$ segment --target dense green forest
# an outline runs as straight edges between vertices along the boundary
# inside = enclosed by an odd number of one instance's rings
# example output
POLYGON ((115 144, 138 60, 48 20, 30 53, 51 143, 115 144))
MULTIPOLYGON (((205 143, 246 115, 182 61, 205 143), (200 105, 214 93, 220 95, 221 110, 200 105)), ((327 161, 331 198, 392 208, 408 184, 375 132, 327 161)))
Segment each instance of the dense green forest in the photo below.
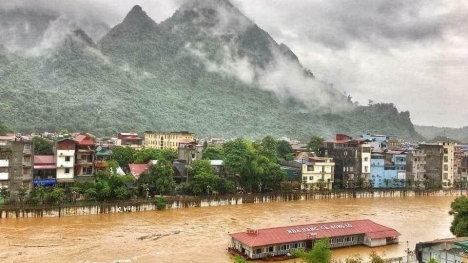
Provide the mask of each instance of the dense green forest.
MULTIPOLYGON (((418 140, 424 139, 414 129, 408 112, 399 112, 392 103, 358 106, 328 84, 316 79, 311 71, 302 67, 298 59, 286 45, 278 43, 226 1, 217 1, 223 5, 214 7, 200 1, 194 1, 183 6, 170 18, 157 25, 139 6, 134 7, 121 23, 113 28, 101 39, 95 43, 84 31, 78 29, 72 30, 54 46, 32 55, 10 52, 0 44, 0 95, 0 106, 3 121, 16 132, 28 132, 57 131, 64 128, 69 130, 90 132, 99 136, 114 135, 119 132, 133 130, 139 132, 148 130, 171 131, 188 130, 200 137, 242 137, 256 139, 262 138, 266 135, 283 136, 305 140, 315 133, 327 138, 337 133, 348 133, 353 136, 366 132, 393 134, 407 139, 418 140), (303 96, 279 94, 272 90, 265 89, 261 80, 271 70, 277 70, 283 60, 289 68, 302 72, 300 76, 307 87, 303 96), (214 32, 219 26, 217 17, 219 8, 224 8, 234 17, 228 26, 227 33, 214 32), (247 82, 234 72, 239 68, 222 68, 236 64, 247 61, 253 82, 247 82), (226 65, 227 58, 235 62, 226 65)), ((279 90, 289 90, 287 84, 279 90)), ((50 23, 51 17, 41 22, 50 23)))

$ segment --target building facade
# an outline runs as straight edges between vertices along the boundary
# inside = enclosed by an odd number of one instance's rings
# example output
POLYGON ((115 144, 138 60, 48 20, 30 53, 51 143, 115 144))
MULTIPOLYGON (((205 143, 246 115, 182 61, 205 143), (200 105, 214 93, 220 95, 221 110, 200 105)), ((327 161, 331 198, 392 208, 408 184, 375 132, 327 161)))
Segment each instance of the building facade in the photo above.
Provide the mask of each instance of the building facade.
POLYGON ((89 179, 93 178, 95 170, 94 166, 95 156, 95 143, 89 136, 85 135, 79 135, 74 138, 74 140, 76 143, 76 149, 75 172, 75 179, 89 179))
POLYGON ((371 166, 371 145, 367 143, 367 141, 361 138, 354 139, 348 135, 342 134, 336 134, 336 138, 323 141, 319 151, 319 156, 332 158, 335 164, 335 171, 334 175, 337 188, 354 188, 359 186, 360 183, 362 187, 368 185, 371 166))
POLYGON ((329 248, 347 247, 357 245, 364 245, 372 247, 394 244, 398 243, 398 238, 401 234, 393 229, 376 223, 370 220, 359 220, 323 223, 262 229, 248 229, 244 232, 230 234, 231 238, 229 249, 232 253, 236 253, 251 259, 271 258, 277 256, 291 254, 296 250, 311 249, 317 240, 325 237, 329 237, 329 248))
POLYGON ((414 149, 412 150, 408 150, 407 153, 406 160, 407 164, 406 167, 407 177, 413 180, 415 186, 417 187, 421 187, 424 181, 425 177, 424 178, 426 171, 425 167, 426 165, 426 155, 423 149, 414 149))
POLYGON ((181 143, 186 143, 193 142, 195 137, 195 133, 189 133, 188 131, 174 132, 158 132, 146 131, 144 137, 144 145, 146 148, 165 149, 171 149, 176 151, 181 143))
POLYGON ((332 158, 322 157, 309 157, 307 161, 302 164, 302 179, 301 190, 318 190, 327 189, 331 190, 334 180, 334 176, 335 164, 332 158))
POLYGON ((133 149, 139 150, 143 148, 143 142, 142 144, 143 139, 139 137, 137 133, 131 132, 129 133, 119 133, 117 139, 116 143, 114 143, 118 146, 121 146, 135 148, 133 149))
POLYGON ((33 158, 34 148, 33 142, 27 137, 16 134, 17 135, 1 136, 0 141, 0 186, 9 188, 11 201, 16 201, 20 200, 22 194, 28 191, 32 187, 33 175, 33 168, 34 162, 33 158))
POLYGON ((72 139, 65 138, 57 141, 55 149, 56 165, 56 175, 57 183, 67 183, 74 182, 75 168, 75 156, 76 142, 72 139))
POLYGON ((425 180, 429 181, 427 182, 429 187, 438 187, 449 188, 453 186, 454 179, 453 176, 454 150, 452 142, 441 142, 436 144, 420 144, 418 148, 424 150, 426 157, 426 167, 425 180))

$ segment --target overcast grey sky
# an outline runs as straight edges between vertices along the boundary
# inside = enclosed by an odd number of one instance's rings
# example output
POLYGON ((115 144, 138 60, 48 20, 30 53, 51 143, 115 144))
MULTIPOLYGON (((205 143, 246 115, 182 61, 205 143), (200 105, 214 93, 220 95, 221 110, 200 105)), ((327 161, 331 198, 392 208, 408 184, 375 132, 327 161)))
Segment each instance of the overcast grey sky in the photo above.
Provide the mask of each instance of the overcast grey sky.
MULTIPOLYGON (((402 0, 289 0, 231 0, 235 5, 247 16, 270 34, 279 43, 285 43, 297 55, 304 66, 312 70, 316 77, 332 83, 338 89, 349 94, 361 104, 367 104, 369 98, 375 102, 390 102, 395 104, 399 110, 409 110, 414 124, 425 125, 459 127, 468 125, 468 93, 466 88, 468 81, 468 2, 461 0, 444 1, 402 0)), ((83 0, 79 1, 39 0, 33 1, 10 1, 17 5, 43 5, 54 9, 67 10, 76 14, 100 18, 112 26, 120 22, 135 3, 141 6, 158 23, 171 16, 183 0, 83 0)), ((10 5, 7 1, 1 5, 10 5)))

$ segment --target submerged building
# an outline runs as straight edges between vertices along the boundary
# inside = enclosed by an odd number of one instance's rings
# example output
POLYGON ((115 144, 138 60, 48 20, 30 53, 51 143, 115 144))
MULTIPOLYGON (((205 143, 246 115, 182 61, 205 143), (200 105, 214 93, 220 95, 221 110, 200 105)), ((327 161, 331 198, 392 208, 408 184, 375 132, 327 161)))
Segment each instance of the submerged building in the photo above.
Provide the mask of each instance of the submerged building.
POLYGON ((330 248, 335 248, 362 245, 373 247, 398 243, 399 232, 394 229, 378 224, 370 220, 360 220, 332 222, 281 227, 262 229, 248 229, 244 232, 230 234, 231 238, 229 250, 250 259, 258 259, 285 255, 299 249, 311 249, 317 240, 327 237, 329 238, 330 248))

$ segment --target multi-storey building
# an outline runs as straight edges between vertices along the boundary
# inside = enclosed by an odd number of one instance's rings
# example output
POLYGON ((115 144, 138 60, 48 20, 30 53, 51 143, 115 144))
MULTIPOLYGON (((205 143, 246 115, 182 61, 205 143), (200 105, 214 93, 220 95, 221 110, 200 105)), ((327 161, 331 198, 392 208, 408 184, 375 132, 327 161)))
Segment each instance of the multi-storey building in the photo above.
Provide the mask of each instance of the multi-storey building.
POLYGON ((402 151, 380 151, 372 153, 371 168, 371 176, 372 184, 374 188, 394 188, 403 187, 407 184, 406 171, 406 152, 402 151))
POLYGON ((72 139, 66 138, 57 141, 55 147, 56 167, 56 173, 57 183, 65 183, 74 182, 75 166, 75 158, 76 142, 72 139))
POLYGON ((305 190, 324 189, 332 189, 332 185, 334 181, 334 170, 335 164, 332 158, 322 157, 309 157, 307 161, 302 163, 302 180, 301 189, 305 190))
POLYGON ((419 148, 425 151, 426 155, 426 169, 425 178, 428 182, 429 187, 440 187, 448 188, 453 186, 453 174, 454 152, 453 144, 450 142, 441 142, 437 144, 420 144, 419 148))
POLYGON ((406 167, 407 177, 413 181, 415 187, 420 187, 423 182, 425 178, 424 176, 426 172, 425 165, 426 167, 426 155, 423 149, 413 149, 407 151, 406 163, 407 163, 406 167))
POLYGON ((133 148, 137 150, 138 150, 142 149, 143 145, 142 144, 142 138, 139 137, 137 133, 131 132, 129 133, 119 133, 118 136, 116 143, 117 146, 125 146, 133 148))
POLYGON ((56 157, 53 155, 34 155, 34 169, 33 174, 34 178, 33 182, 34 186, 52 186, 56 184, 56 173, 57 169, 56 162, 56 157))
POLYGON ((189 143, 194 141, 195 135, 194 133, 189 133, 188 131, 174 132, 158 132, 146 131, 144 137, 144 144, 146 148, 165 149, 171 149, 177 151, 177 150, 181 143, 189 143))
POLYGON ((94 173, 95 143, 89 136, 85 135, 79 135, 74 137, 74 141, 76 142, 76 152, 75 169, 75 173, 76 179, 88 179, 93 177, 94 173))
POLYGON ((107 161, 111 160, 112 151, 108 146, 104 146, 100 145, 101 146, 97 146, 95 152, 95 163, 94 161, 95 170, 103 170, 107 168, 108 167, 107 162, 107 161))
POLYGON ((11 148, 9 147, 8 146, 6 141, 0 141, 0 188, 8 188, 9 184, 9 162, 11 154, 11 148))
POLYGON ((8 187, 10 191, 10 200, 17 201, 21 198, 19 193, 26 191, 32 187, 32 168, 34 164, 33 155, 34 151, 32 141, 28 138, 19 134, 3 136, 0 139, 0 177, 1 187, 8 187))
POLYGON ((385 172, 385 177, 391 179, 393 183, 393 187, 402 187, 406 186, 407 181, 406 174, 406 151, 388 151, 385 153, 386 161, 384 168, 385 172))
POLYGON ((376 188, 383 188, 390 187, 389 185, 389 181, 385 180, 385 154, 382 152, 373 152, 371 155, 371 175, 370 177, 373 183, 373 187, 376 188))
POLYGON ((197 160, 201 160, 202 158, 203 145, 199 145, 195 142, 191 142, 189 143, 180 143, 178 149, 177 148, 178 154, 178 160, 184 160, 187 165, 190 166, 192 165, 193 161, 197 160))
POLYGON ((459 188, 460 188, 462 182, 466 182, 467 178, 466 160, 464 163, 463 159, 468 156, 468 146, 466 145, 454 145, 454 158, 453 169, 454 187, 459 188))
POLYGON ((319 156, 333 158, 335 165, 335 183, 337 183, 337 187, 347 187, 351 188, 359 186, 358 184, 362 184, 363 187, 368 185, 369 181, 371 154, 371 145, 367 143, 367 141, 361 138, 354 139, 348 135, 342 134, 336 134, 336 138, 323 141, 321 148, 320 146, 319 156))

